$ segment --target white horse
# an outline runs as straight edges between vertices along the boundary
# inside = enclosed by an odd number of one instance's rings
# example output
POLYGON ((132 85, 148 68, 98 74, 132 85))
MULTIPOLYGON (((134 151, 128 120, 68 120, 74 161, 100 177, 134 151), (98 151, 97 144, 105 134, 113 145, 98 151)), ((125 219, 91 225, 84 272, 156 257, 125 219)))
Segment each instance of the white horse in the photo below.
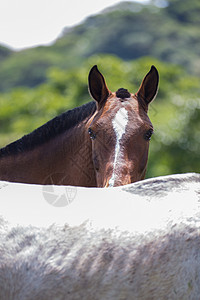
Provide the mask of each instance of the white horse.
POLYGON ((7 300, 87 300, 121 300, 178 299, 193 300, 200 299, 200 174, 183 174, 155 178, 146 180, 125 186, 105 189, 31 185, 4 182, 0 182, 0 261, 0 300, 7 300))

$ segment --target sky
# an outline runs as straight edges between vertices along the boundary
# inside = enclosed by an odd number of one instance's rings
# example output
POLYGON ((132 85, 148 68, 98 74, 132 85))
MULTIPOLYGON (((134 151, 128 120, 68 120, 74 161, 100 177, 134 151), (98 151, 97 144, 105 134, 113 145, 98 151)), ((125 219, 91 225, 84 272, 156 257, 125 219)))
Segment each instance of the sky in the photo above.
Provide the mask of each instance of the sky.
MULTIPOLYGON (((107 7, 111 6, 120 2, 119 0, 0 0, 0 44, 12 48, 10 49, 18 50, 39 45, 47 45, 53 42, 61 33, 63 28, 67 26, 73 26, 83 21, 88 16, 98 13, 107 7)), ((136 0, 139 2, 146 2, 149 0, 136 0)))

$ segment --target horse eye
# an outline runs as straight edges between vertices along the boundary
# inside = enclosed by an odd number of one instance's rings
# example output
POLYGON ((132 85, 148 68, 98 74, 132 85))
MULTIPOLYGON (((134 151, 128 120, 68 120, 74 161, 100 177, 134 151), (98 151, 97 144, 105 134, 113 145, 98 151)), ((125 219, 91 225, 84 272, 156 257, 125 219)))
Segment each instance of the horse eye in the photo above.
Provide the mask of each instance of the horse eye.
POLYGON ((145 140, 150 140, 153 133, 153 130, 151 129, 149 129, 145 134, 144 136, 145 140))
POLYGON ((96 137, 96 135, 90 127, 88 130, 88 132, 90 136, 90 138, 94 140, 96 137))

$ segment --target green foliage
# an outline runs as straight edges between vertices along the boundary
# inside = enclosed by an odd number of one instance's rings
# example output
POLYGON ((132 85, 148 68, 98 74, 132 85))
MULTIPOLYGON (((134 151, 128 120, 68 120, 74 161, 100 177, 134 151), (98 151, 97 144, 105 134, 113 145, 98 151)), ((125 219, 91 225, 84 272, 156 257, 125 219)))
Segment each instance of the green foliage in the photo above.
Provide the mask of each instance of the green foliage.
POLYGON ((1 46, 0 46, 0 61, 1 61, 7 58, 7 57, 13 52, 5 47, 1 46))
POLYGON ((62 95, 57 92, 48 85, 43 85, 34 90, 29 89, 16 89, 9 93, 3 94, 0 95, 0 147, 32 131, 46 122, 64 110, 72 106, 68 100, 62 95))
POLYGON ((200 140, 200 98, 189 95, 189 93, 185 95, 181 93, 177 94, 171 94, 169 100, 165 99, 166 103, 158 103, 154 106, 155 110, 150 112, 150 116, 155 128, 155 133, 152 139, 150 150, 150 156, 147 176, 152 177, 160 175, 187 172, 199 172, 200 168, 199 150, 200 140))
POLYGON ((130 2, 124 2, 110 8, 98 15, 90 17, 80 25, 70 28, 64 30, 62 37, 57 40, 52 46, 46 47, 39 47, 18 52, 12 52, 0 46, 0 91, 6 91, 18 86, 34 87, 46 81, 49 68, 55 67, 59 69, 70 69, 84 65, 86 59, 92 55, 97 55, 101 53, 115 55, 125 60, 131 60, 146 56, 151 56, 163 61, 184 66, 190 74, 200 75, 200 41, 199 37, 200 9, 200 4, 199 0, 152 0, 150 4, 143 5, 138 3, 130 2))
POLYGON ((4 90, 8 90, 14 87, 23 86, 30 87, 34 87, 42 82, 46 81, 46 71, 52 64, 53 66, 54 56, 49 53, 45 53, 45 51, 40 51, 44 49, 42 46, 40 50, 38 47, 37 52, 33 49, 21 51, 12 55, 6 60, 3 61, 0 65, 1 69, 0 70, 0 89, 4 90))
POLYGON ((152 138, 150 149, 147 177, 153 177, 167 174, 183 172, 199 172, 200 168, 199 150, 200 132, 200 89, 199 78, 189 75, 182 67, 164 63, 154 58, 148 57, 141 58, 133 61, 124 61, 117 57, 109 55, 94 55, 86 60, 78 67, 71 68, 67 71, 57 67, 50 68, 47 74, 47 78, 45 83, 34 89, 22 88, 16 88, 9 92, 0 94, 0 147, 4 146, 8 143, 31 131, 62 112, 90 101, 87 84, 87 79, 90 68, 96 63, 100 70, 105 76, 107 84, 110 90, 115 91, 121 87, 126 88, 131 92, 135 93, 139 87, 142 79, 149 70, 153 63, 158 69, 160 76, 160 86, 158 95, 156 99, 150 106, 149 111, 149 115, 155 129, 155 133, 152 138))
POLYGON ((200 25, 200 17, 199 19, 200 11, 200 4, 199 0, 183 0, 185 1, 177 0, 168 0, 169 4, 166 10, 168 14, 170 14, 173 18, 182 23, 189 24, 198 25, 196 24, 200 25))

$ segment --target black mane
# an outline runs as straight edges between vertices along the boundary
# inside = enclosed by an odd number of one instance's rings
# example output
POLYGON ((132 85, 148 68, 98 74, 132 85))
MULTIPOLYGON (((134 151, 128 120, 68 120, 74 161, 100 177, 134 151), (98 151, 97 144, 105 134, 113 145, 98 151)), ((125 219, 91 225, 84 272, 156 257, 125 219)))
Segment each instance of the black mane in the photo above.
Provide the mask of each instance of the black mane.
POLYGON ((0 150, 0 156, 7 156, 12 154, 16 154, 33 149, 38 145, 42 144, 48 141, 52 138, 74 127, 91 115, 96 111, 96 102, 92 101, 88 103, 81 106, 68 111, 54 118, 32 132, 24 136, 20 139, 8 145, 0 150))

